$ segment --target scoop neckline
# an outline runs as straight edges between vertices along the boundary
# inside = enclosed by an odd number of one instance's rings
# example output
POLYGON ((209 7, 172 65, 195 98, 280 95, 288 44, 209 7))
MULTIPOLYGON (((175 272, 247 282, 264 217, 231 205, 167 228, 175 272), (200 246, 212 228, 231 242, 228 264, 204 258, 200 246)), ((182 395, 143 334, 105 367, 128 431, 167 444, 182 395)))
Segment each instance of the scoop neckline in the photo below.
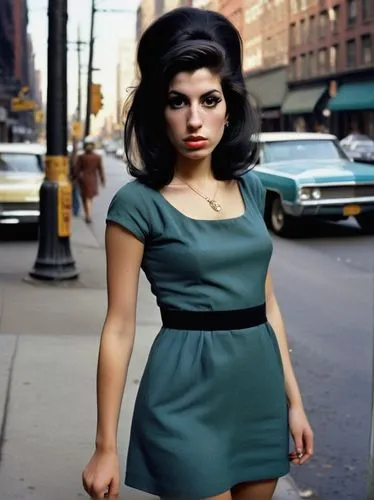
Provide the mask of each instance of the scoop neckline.
POLYGON ((238 221, 245 218, 247 214, 248 210, 248 204, 244 189, 243 188, 243 180, 241 175, 237 180, 240 193, 244 206, 244 212, 239 216, 222 219, 198 219, 190 217, 185 214, 178 209, 170 202, 169 202, 159 190, 156 190, 156 192, 166 206, 169 207, 181 217, 190 221, 208 223, 212 223, 233 222, 238 221))

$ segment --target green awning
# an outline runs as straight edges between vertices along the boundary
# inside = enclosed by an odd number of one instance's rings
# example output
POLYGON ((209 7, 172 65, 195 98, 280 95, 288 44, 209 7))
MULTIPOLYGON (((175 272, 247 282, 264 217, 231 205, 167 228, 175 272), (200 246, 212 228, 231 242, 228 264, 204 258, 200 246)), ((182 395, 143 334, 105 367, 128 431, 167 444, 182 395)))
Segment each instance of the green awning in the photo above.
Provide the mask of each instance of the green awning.
POLYGON ((343 84, 338 90, 336 96, 331 99, 328 104, 328 108, 332 111, 359 110, 365 110, 374 109, 374 81, 370 82, 366 82, 343 84))
POLYGON ((282 106, 282 114, 297 114, 312 113, 318 102, 321 98, 327 89, 327 85, 317 86, 311 87, 292 90, 288 93, 286 97, 282 106))
POLYGON ((255 99, 261 109, 280 108, 287 90, 287 68, 279 68, 279 69, 267 71, 252 76, 248 75, 246 78, 246 86, 248 91, 255 99))

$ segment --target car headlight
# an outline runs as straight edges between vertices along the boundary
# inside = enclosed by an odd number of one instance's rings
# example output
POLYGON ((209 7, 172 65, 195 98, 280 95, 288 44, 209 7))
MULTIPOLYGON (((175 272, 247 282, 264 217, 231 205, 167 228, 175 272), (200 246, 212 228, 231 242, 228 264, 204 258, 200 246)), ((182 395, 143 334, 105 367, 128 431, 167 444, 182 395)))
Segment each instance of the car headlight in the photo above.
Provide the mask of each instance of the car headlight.
POLYGON ((321 198, 321 190, 318 188, 314 188, 311 193, 313 199, 318 200, 321 198))
POLYGON ((309 188, 301 188, 300 193, 300 200, 306 201, 304 200, 310 200, 312 195, 312 190, 309 188))

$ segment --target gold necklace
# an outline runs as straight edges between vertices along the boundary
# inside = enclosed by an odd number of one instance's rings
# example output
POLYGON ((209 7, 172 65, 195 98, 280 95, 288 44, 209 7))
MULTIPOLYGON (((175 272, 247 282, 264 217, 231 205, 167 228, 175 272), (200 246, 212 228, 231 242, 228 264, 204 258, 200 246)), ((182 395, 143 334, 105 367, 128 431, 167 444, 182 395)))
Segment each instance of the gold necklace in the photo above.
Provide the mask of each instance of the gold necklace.
MULTIPOLYGON (((211 198, 206 195, 205 195, 185 181, 181 178, 179 176, 175 175, 176 179, 177 178, 193 191, 201 197, 206 200, 212 209, 217 212, 221 212, 222 210, 222 205, 213 198, 211 198)), ((218 180, 216 190, 214 196, 215 196, 218 189, 218 180)))

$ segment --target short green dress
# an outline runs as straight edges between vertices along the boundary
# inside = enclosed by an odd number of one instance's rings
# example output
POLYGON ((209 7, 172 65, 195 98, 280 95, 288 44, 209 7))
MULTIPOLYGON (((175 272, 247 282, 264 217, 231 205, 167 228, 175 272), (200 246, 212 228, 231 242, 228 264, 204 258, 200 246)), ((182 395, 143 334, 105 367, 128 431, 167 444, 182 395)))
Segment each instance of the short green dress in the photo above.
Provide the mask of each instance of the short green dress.
MULTIPOLYGON (((129 486, 164 498, 183 499, 200 499, 217 495, 241 483, 281 477, 289 472, 289 446, 288 413, 282 364, 276 337, 269 322, 255 327, 229 331, 192 331, 161 328, 152 346, 139 389, 135 405, 127 461, 125 484, 129 486)), ((254 172, 249 171, 238 180, 246 212, 240 217, 223 220, 196 220, 183 215, 158 192, 136 180, 125 185, 115 195, 109 208, 107 219, 127 229, 146 246, 142 266, 160 307, 188 311, 228 311, 262 305, 265 301, 265 280, 272 251, 272 242, 263 220, 264 192, 260 181, 254 172)))

